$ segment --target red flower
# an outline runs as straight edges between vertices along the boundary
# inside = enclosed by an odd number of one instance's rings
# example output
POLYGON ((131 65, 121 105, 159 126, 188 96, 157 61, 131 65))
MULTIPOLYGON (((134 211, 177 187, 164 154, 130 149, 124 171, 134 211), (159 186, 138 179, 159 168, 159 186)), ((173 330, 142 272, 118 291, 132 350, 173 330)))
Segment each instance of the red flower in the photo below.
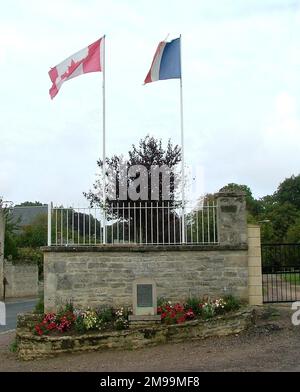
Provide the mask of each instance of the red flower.
POLYGON ((177 319, 177 323, 179 324, 185 322, 186 318, 185 320, 185 315, 182 316, 177 319))
POLYGON ((48 324, 47 329, 50 330, 56 329, 56 327, 57 327, 55 322, 52 322, 48 324))
POLYGON ((40 325, 36 325, 35 328, 35 329, 39 336, 41 336, 43 333, 42 328, 41 330, 40 325))
POLYGON ((189 309, 185 314, 186 317, 189 318, 194 318, 195 316, 195 315, 192 309, 189 309))
POLYGON ((183 312, 184 311, 184 307, 180 304, 179 303, 175 304, 174 308, 176 312, 183 312))

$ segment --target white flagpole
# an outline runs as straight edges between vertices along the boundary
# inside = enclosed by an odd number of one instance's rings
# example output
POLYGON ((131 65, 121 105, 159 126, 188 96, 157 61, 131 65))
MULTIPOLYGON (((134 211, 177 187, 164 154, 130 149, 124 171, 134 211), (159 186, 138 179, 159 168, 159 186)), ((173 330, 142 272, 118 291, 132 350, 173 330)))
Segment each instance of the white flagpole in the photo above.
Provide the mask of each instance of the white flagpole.
POLYGON ((182 72, 182 67, 181 46, 181 34, 180 37, 180 70, 181 74, 180 79, 180 107, 181 129, 181 165, 182 163, 181 172, 182 180, 181 178, 182 186, 182 228, 181 226, 182 234, 182 243, 186 243, 185 232, 185 165, 184 144, 184 136, 183 115, 183 105, 182 72))
MULTIPOLYGON (((103 73, 102 92, 103 99, 102 106, 103 110, 102 121, 103 121, 102 128, 102 137, 103 135, 102 142, 102 151, 103 165, 102 169, 103 181, 103 223, 102 221, 103 229, 103 244, 106 244, 106 185, 106 137, 105 133, 106 129, 105 104, 105 34, 103 37, 102 69, 103 73)), ((101 55, 101 50, 100 52, 100 57, 101 55)))

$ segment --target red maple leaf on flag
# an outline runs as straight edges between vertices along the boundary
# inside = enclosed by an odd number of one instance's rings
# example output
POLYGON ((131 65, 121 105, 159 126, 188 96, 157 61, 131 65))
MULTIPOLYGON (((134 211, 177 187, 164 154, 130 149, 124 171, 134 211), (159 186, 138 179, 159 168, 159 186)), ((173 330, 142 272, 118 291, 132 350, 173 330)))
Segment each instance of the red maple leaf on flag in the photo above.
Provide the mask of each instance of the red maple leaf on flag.
POLYGON ((73 58, 69 67, 68 65, 68 67, 67 71, 63 74, 61 76, 61 80, 67 79, 76 69, 82 62, 83 61, 74 62, 73 58))

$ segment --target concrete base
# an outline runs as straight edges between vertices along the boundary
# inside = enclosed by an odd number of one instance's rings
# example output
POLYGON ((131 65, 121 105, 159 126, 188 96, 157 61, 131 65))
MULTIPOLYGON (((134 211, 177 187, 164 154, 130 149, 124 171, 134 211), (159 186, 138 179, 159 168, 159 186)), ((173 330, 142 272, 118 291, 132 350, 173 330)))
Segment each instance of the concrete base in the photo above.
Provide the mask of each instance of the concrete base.
POLYGON ((133 328, 140 327, 148 327, 154 324, 158 324, 161 323, 161 316, 159 315, 129 315, 129 326, 130 328, 135 327, 133 328))

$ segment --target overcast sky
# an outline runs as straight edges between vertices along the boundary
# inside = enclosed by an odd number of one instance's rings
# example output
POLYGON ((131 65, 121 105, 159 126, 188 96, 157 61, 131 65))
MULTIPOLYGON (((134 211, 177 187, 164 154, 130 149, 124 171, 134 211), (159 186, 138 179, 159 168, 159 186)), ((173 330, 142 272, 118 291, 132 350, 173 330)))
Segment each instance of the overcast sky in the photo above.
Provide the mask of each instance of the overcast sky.
POLYGON ((108 155, 126 153, 132 144, 148 133, 180 144, 179 80, 169 80, 142 85, 151 63, 157 45, 169 32, 172 39, 182 33, 182 60, 186 162, 194 170, 204 168, 203 192, 214 192, 230 181, 249 185, 256 197, 273 193, 280 181, 300 171, 300 0, 174 0, 170 1, 118 0, 50 0, 1 0, 0 30, 0 195, 16 203, 26 200, 53 201, 60 204, 83 203, 82 191, 87 191, 95 180, 96 162, 102 151, 102 136, 101 73, 86 74, 65 83, 52 102, 47 94, 51 84, 48 75, 48 70, 69 56, 106 34, 107 144, 108 155))

